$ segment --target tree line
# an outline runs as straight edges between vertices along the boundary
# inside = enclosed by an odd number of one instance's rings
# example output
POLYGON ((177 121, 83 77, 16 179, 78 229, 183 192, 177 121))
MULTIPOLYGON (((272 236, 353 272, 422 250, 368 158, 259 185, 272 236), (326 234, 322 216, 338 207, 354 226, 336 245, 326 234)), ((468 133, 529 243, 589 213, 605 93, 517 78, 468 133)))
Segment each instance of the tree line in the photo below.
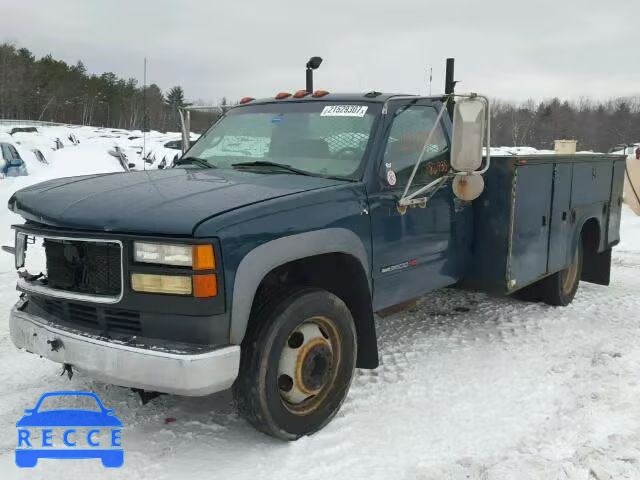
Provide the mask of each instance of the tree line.
POLYGON ((578 141, 578 150, 589 150, 605 152, 618 145, 640 142, 640 96, 595 101, 586 97, 576 101, 561 100, 557 98, 538 102, 531 100, 519 104, 508 102, 494 101, 492 107, 492 145, 501 146, 532 146, 539 149, 553 149, 555 139, 573 139, 578 141))
MULTIPOLYGON (((188 105, 183 88, 177 85, 165 92, 156 84, 141 86, 135 78, 122 79, 110 71, 99 75, 88 73, 81 60, 73 66, 47 55, 37 60, 28 49, 5 43, 0 45, 0 118, 36 120, 127 129, 151 129, 161 131, 176 131, 180 127, 178 108, 188 105)), ((576 139, 580 150, 606 151, 617 144, 640 142, 640 96, 597 101, 586 98, 575 101, 557 99, 516 103, 497 100, 492 104, 492 146, 530 146, 541 149, 552 149, 555 139, 576 139)), ((206 113, 192 112, 192 131, 202 131, 219 116, 219 110, 206 113)), ((221 105, 228 102, 223 98, 221 105)))
POLYGON ((81 60, 73 66, 47 55, 37 60, 27 48, 19 48, 12 44, 4 43, 0 45, 0 118, 35 120, 126 129, 152 129, 160 131, 176 131, 180 126, 178 108, 188 105, 183 88, 176 85, 164 93, 157 84, 140 85, 135 78, 124 79, 111 72, 106 72, 99 75, 88 73, 81 60))

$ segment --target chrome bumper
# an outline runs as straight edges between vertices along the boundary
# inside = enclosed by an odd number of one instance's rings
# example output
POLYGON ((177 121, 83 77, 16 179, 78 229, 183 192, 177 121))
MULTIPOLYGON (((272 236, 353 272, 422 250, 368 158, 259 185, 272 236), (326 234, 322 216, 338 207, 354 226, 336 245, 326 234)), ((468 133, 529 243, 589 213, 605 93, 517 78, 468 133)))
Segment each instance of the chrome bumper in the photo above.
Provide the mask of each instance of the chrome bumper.
POLYGON ((17 347, 59 363, 70 364, 76 369, 100 381, 128 387, 188 396, 202 396, 230 388, 238 373, 240 357, 240 346, 230 346, 198 354, 172 353, 128 346, 74 333, 54 326, 42 318, 19 310, 15 306, 10 313, 10 332, 12 341, 17 347))

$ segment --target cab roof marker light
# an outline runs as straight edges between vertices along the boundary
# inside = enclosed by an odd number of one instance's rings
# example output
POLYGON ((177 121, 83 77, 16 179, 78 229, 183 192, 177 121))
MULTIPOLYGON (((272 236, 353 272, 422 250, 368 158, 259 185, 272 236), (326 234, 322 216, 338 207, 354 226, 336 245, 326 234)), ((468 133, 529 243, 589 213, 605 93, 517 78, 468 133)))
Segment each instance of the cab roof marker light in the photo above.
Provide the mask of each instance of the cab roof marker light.
POLYGON ((313 94, 312 96, 316 98, 323 97, 329 94, 329 92, 325 90, 316 90, 313 94))
POLYGON ((305 90, 299 90, 292 96, 295 98, 303 98, 311 93, 305 90))
POLYGON ((244 96, 239 102, 239 104, 244 104, 252 102, 252 101, 256 99, 254 97, 244 96))
POLYGON ((285 92, 279 92, 275 97, 276 100, 279 100, 287 98, 291 96, 291 93, 285 92))

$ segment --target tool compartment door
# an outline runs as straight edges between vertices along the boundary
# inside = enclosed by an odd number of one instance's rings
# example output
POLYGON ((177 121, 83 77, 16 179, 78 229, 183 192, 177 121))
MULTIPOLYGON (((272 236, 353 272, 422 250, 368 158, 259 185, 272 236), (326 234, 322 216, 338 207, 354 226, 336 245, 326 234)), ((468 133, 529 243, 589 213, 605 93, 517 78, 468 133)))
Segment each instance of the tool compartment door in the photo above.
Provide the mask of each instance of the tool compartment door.
POLYGON ((573 227, 571 220, 571 194, 572 176, 573 164, 566 162, 560 162, 554 165, 553 190, 551 213, 549 253, 547 272, 553 273, 561 270, 565 268, 569 262, 569 254, 571 238, 573 227))
POLYGON ((610 201, 609 204, 609 214, 607 236, 607 245, 620 241, 621 211, 625 171, 626 164, 625 161, 616 161, 613 165, 613 174, 610 201))
POLYGON ((535 281, 547 273, 550 221, 554 164, 530 164, 517 166, 513 219, 511 237, 508 276, 509 289, 525 286, 535 281))

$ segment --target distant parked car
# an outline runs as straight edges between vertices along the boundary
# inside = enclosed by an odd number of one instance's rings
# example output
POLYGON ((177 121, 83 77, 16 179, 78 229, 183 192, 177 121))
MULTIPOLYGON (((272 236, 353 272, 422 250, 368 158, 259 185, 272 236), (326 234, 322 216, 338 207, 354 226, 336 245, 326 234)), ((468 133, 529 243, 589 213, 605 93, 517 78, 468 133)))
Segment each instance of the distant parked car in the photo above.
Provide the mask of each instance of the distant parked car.
POLYGON ((10 131, 10 135, 14 135, 16 133, 37 133, 38 131, 36 127, 15 127, 10 131))
POLYGON ((38 161, 45 164, 48 164, 48 162, 46 158, 40 149, 32 149, 32 152, 38 161))
POLYGON ((2 169, 2 174, 9 177, 24 176, 28 174, 25 163, 16 149, 11 143, 0 143, 0 148, 4 162, 2 169))
POLYGON ((164 145, 165 148, 178 150, 182 150, 182 140, 171 140, 173 141, 166 142, 164 145))

